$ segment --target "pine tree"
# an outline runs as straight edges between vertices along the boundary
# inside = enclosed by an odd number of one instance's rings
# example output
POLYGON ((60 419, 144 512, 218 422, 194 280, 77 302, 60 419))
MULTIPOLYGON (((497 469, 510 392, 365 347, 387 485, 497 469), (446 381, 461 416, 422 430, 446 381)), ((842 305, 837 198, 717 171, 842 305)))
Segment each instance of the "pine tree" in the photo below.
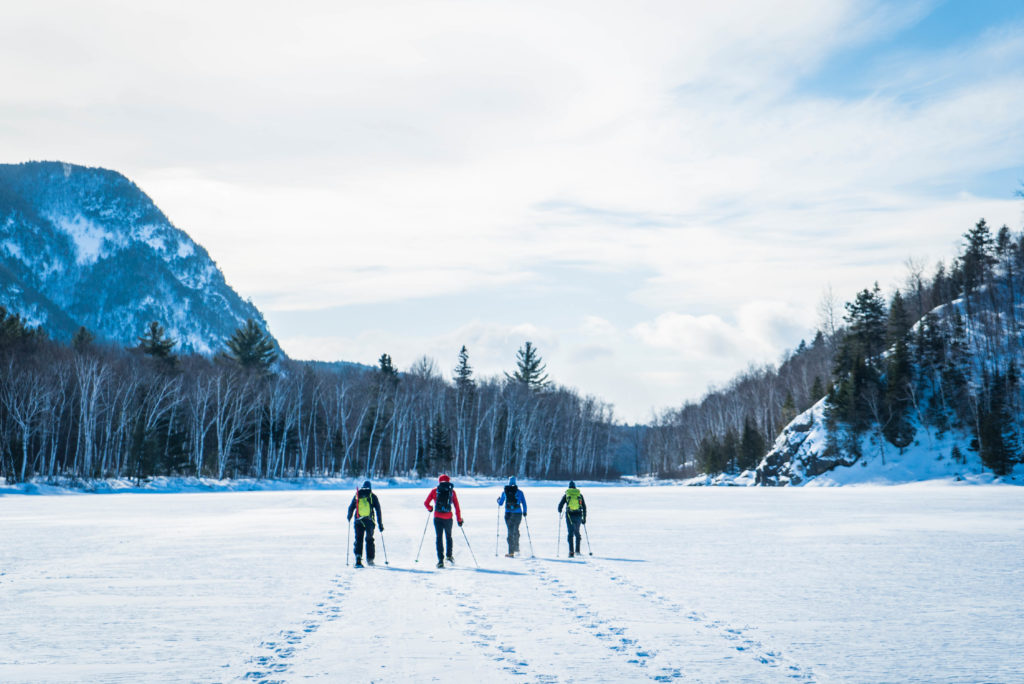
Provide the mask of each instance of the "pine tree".
POLYGON ((431 422, 428 432, 428 440, 426 454, 422 467, 423 473, 444 471, 448 469, 452 459, 452 448, 449 431, 442 418, 441 414, 437 412, 431 422))
POLYGON ((6 308, 0 305, 0 349, 30 345, 46 337, 41 328, 31 328, 20 315, 8 312, 6 308))
POLYGON ((721 443, 723 468, 727 472, 734 473, 738 472, 739 464, 741 457, 741 453, 740 448, 741 444, 739 436, 734 428, 730 427, 726 432, 721 443))
POLYGON ((397 379, 398 375, 398 371, 394 366, 390 355, 383 352, 378 361, 379 364, 378 369, 383 376, 388 379, 397 379))
POLYGON ((253 319, 248 319, 244 325, 238 328, 232 336, 225 343, 228 350, 228 356, 240 365, 244 369, 261 373, 268 373, 271 367, 278 357, 274 344, 270 336, 259 327, 253 319))
POLYGON ((473 371, 468 361, 468 352, 466 346, 463 344, 458 356, 459 361, 454 371, 453 380, 457 389, 460 391, 472 390, 475 385, 473 378, 473 371))
POLYGON ((960 265, 962 270, 964 291, 969 295, 986 280, 991 267, 996 261, 993 255, 994 243, 991 233, 986 221, 982 218, 975 227, 963 236, 965 250, 960 259, 960 265))
POLYGON ((853 346, 854 355, 859 353, 866 359, 871 359, 882 352, 886 344, 887 318, 886 306, 877 282, 871 291, 866 289, 858 293, 854 301, 845 305, 847 312, 844 319, 848 325, 847 341, 853 346))
POLYGON ((1007 407, 1004 377, 996 371, 989 386, 987 406, 981 408, 978 439, 982 463, 997 475, 1006 475, 1012 468, 1018 457, 1017 448, 1019 438, 1016 432, 1014 418, 1007 407))
POLYGON ((144 334, 138 337, 139 342, 138 347, 142 352, 158 360, 170 360, 172 356, 171 351, 177 342, 165 334, 165 329, 156 321, 152 321, 144 334))
POLYGON ((781 421, 783 425, 789 424, 798 414, 795 400, 791 391, 786 393, 786 395, 780 410, 781 416, 781 421))
POLYGON ((739 468, 741 471, 755 469, 765 453, 765 441, 752 418, 748 415, 744 422, 744 426, 740 446, 739 468))
POLYGON ((505 373, 507 377, 520 383, 533 391, 539 391, 547 388, 550 384, 546 371, 546 366, 530 341, 526 341, 523 347, 517 351, 517 370, 512 376, 505 373))
POLYGON ((816 375, 813 382, 811 390, 811 401, 815 403, 825 397, 826 393, 821 377, 816 375))
POLYGON ((95 340, 95 335, 88 330, 85 326, 80 326, 72 338, 72 346, 76 351, 81 352, 90 347, 95 340))
POLYGON ((727 463, 721 443, 712 435, 707 435, 701 441, 697 453, 697 466, 700 472, 707 474, 718 474, 725 470, 727 463))
POLYGON ((916 432, 911 418, 912 406, 910 385, 912 381, 912 371, 909 350, 905 339, 901 338, 895 342, 888 358, 886 375, 885 404, 887 419, 882 431, 888 441, 899 449, 900 453, 912 442, 916 432))

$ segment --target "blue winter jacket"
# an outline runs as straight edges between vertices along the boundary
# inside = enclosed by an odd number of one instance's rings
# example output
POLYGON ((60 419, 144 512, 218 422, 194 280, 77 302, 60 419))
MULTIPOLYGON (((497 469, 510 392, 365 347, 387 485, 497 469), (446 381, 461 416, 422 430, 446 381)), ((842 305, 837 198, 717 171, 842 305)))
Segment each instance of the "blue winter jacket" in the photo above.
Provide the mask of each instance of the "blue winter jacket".
MULTIPOLYGON (((525 515, 527 511, 527 506, 525 497, 522 490, 517 489, 516 494, 516 501, 508 506, 506 506, 506 512, 522 513, 525 515)), ((506 496, 504 490, 497 500, 498 505, 505 504, 506 496)))

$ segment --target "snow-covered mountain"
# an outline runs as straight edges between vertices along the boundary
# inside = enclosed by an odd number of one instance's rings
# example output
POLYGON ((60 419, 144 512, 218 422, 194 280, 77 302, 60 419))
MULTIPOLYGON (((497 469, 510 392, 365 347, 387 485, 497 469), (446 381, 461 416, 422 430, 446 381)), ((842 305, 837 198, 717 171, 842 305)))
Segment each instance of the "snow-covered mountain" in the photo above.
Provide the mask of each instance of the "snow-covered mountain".
MULTIPOLYGON (((828 418, 828 397, 823 398, 791 421, 778 435, 771 449, 753 472, 747 472, 727 483, 765 486, 836 485, 875 483, 904 483, 935 480, 1024 483, 1024 418, 1019 409, 1024 401, 1024 383, 1016 369, 1024 365, 1021 327, 1015 322, 1024 316, 1024 303, 1006 280, 988 285, 970 303, 963 297, 933 309, 912 327, 907 336, 911 361, 908 388, 915 400, 907 420, 912 438, 902 447, 893 446, 876 419, 863 431, 828 418), (993 440, 1009 462, 1002 468, 992 465, 993 440), (968 408, 956 410, 957 401, 968 408), (999 425, 994 432, 985 426, 999 425)), ((884 361, 896 352, 892 346, 879 357, 884 361)))
POLYGON ((262 316, 252 303, 244 300, 231 288, 206 250, 174 226, 143 191, 119 172, 57 162, 32 162, 0 166, 0 304, 58 339, 69 339, 81 325, 101 338, 131 346, 150 321, 158 321, 179 344, 174 350, 183 352, 214 353, 223 347, 223 341, 250 317, 267 329, 262 316))

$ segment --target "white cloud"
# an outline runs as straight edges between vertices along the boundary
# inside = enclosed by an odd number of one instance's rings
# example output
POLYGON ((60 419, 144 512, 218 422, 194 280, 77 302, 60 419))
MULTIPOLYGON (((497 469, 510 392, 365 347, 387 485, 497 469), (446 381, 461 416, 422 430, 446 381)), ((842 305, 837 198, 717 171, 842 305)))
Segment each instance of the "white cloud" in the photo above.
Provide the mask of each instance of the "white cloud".
POLYGON ((0 106, 5 111, 0 140, 8 160, 57 159, 116 168, 133 179, 217 260, 231 284, 267 311, 291 311, 374 304, 380 307, 380 323, 328 336, 310 326, 275 330, 291 354, 372 362, 388 350, 402 368, 426 352, 444 367, 465 342, 486 374, 508 369, 522 339, 534 334, 560 380, 605 396, 633 415, 695 395, 756 359, 775 358, 809 329, 820 290, 830 281, 842 299, 877 279, 885 286, 898 279, 906 256, 945 257, 979 215, 1018 228, 1021 208, 1010 201, 950 193, 980 174, 1020 165, 1024 139, 1024 41, 1014 26, 932 53, 898 50, 858 77, 864 97, 829 95, 802 90, 802 83, 839 51, 895 35, 931 10, 933 2, 892 3, 869 0, 773 0, 769 2, 215 3, 184 2, 153 5, 107 0, 93 3, 41 2, 8 7, 0 31, 0 106), (477 300, 447 332, 405 330, 388 320, 388 305, 416 298, 425 307, 461 310, 469 296, 477 300), (542 294, 535 315, 487 306, 486 292, 542 294), (550 270, 568 264, 591 279, 549 278, 550 270), (645 376, 651 363, 667 366, 658 377, 645 376))

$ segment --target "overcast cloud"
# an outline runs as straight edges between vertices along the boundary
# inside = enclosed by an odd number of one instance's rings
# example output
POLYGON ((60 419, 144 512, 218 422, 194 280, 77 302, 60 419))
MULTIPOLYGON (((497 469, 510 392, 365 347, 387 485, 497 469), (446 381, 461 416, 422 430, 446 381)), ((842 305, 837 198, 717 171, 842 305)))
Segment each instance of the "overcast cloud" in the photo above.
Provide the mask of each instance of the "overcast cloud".
POLYGON ((1019 12, 976 9, 975 22, 957 22, 946 3, 853 0, 774 0, 770 2, 588 2, 6 3, 0 30, 0 145, 6 162, 53 159, 117 169, 137 182, 177 225, 207 247, 234 287, 266 313, 272 330, 292 357, 373 362, 386 351, 404 368, 425 353, 450 369, 462 343, 483 375, 512 369, 516 349, 528 338, 537 345, 554 380, 613 402, 620 417, 632 421, 694 397, 753 363, 771 362, 814 332, 817 303, 828 284, 842 300, 876 280, 886 289, 901 281, 908 256, 933 262, 952 255, 961 236, 979 217, 1021 228, 1021 205, 1011 197, 1024 173, 1024 19, 1019 12))

